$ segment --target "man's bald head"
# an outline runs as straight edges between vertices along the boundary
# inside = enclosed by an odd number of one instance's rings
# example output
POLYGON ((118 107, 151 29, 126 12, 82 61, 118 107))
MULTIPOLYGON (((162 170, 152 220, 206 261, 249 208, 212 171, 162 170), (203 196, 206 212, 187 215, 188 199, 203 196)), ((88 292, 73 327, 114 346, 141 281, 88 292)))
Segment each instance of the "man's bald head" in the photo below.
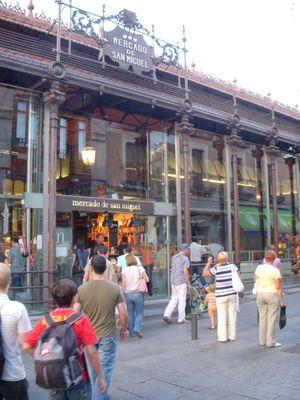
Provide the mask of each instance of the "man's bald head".
POLYGON ((9 285, 11 282, 11 274, 10 267, 4 264, 3 263, 0 267, 0 290, 2 290, 2 291, 6 290, 9 285))

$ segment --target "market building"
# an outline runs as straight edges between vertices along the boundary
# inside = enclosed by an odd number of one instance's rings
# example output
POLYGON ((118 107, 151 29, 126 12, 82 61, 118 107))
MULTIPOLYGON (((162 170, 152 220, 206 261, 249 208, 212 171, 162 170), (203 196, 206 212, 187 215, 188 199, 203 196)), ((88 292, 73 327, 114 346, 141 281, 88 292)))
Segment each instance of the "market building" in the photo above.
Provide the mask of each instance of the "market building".
POLYGON ((300 114, 297 108, 292 108, 255 94, 197 72, 186 66, 186 40, 184 32, 181 46, 166 43, 142 26, 133 12, 124 9, 117 15, 95 15, 73 7, 71 3, 58 1, 58 18, 54 21, 43 15, 34 15, 34 3, 29 1, 28 10, 23 10, 18 6, 9 6, 0 0, 0 231, 2 245, 5 250, 14 235, 25 240, 30 256, 25 259, 24 300, 34 306, 46 304, 48 290, 56 276, 72 276, 73 246, 81 239, 88 246, 98 233, 103 234, 112 257, 124 237, 138 254, 146 247, 154 250, 154 296, 166 296, 168 291, 169 259, 179 243, 199 239, 206 245, 217 243, 227 249, 238 266, 261 259, 265 246, 272 243, 278 248, 283 258, 290 260, 293 254, 293 246, 300 231, 300 114))

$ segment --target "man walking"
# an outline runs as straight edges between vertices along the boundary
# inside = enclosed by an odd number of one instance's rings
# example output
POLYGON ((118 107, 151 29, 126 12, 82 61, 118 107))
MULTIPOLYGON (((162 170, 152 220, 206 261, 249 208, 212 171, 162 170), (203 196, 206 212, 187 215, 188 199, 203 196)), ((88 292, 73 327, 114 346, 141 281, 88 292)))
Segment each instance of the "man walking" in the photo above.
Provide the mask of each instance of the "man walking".
MULTIPOLYGON (((12 287, 18 287, 16 288, 23 286, 23 273, 25 269, 25 263, 26 263, 25 259, 22 255, 21 248, 20 250, 18 239, 16 236, 12 241, 12 246, 8 254, 8 261, 9 261, 12 274, 11 276, 12 280, 12 287)), ((14 293, 14 299, 15 297, 15 291, 14 293)))
POLYGON ((189 271, 190 263, 188 258, 189 250, 188 246, 185 243, 180 246, 180 252, 172 257, 171 264, 171 299, 165 310, 163 317, 163 320, 167 323, 172 324, 171 317, 173 312, 178 304, 178 323, 182 324, 187 322, 185 313, 186 301, 187 289, 191 287, 189 271))
POLYGON ((28 314, 24 305, 16 301, 11 301, 8 297, 7 293, 11 280, 10 268, 2 263, 0 270, 0 305, 1 327, 1 333, 3 346, 4 366, 0 381, 0 399, 11 400, 28 400, 28 392, 27 394, 28 384, 25 375, 25 371, 20 352, 19 346, 24 344, 25 339, 27 335, 31 330, 31 325, 28 314))
POLYGON ((204 266, 201 262, 202 260, 202 254, 206 254, 206 250, 203 245, 202 247, 201 241, 199 238, 197 241, 193 241, 190 246, 190 255, 191 271, 191 275, 196 274, 196 275, 201 277, 200 279, 202 278, 202 274, 204 266))
MULTIPOLYGON (((95 255, 91 262, 90 280, 78 289, 78 295, 73 309, 77 312, 81 310, 89 317, 98 339, 98 353, 100 358, 106 385, 106 391, 96 398, 102 400, 108 399, 108 389, 112 377, 115 361, 117 341, 117 337, 115 311, 116 306, 119 313, 119 320, 121 325, 120 340, 125 338, 127 323, 127 312, 124 303, 124 299, 119 286, 104 278, 104 274, 106 269, 106 258, 100 255, 95 255)), ((95 377, 91 376, 92 386, 95 386, 95 377)))

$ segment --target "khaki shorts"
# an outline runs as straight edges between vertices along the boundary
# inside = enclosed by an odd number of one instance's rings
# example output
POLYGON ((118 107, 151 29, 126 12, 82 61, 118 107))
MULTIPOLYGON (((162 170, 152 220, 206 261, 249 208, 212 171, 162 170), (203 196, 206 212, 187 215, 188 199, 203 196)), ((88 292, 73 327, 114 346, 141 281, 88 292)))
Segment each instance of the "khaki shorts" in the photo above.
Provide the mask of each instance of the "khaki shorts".
POLYGON ((217 311, 216 307, 212 307, 214 308, 208 308, 208 312, 209 316, 215 317, 214 316, 216 315, 216 311, 217 311))

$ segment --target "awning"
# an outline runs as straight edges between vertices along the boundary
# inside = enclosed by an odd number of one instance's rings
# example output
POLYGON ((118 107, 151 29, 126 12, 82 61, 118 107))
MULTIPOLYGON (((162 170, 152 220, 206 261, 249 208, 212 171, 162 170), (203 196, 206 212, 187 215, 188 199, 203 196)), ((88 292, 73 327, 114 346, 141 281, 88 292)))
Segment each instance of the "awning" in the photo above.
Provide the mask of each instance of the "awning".
MULTIPOLYGON (((288 210, 278 209, 278 229, 279 233, 291 233, 292 231, 292 215, 290 211, 291 210, 288 210)), ((272 229, 274 226, 273 210, 271 208, 270 213, 270 222, 272 229)), ((299 224, 297 223, 296 222, 297 230, 299 230, 299 224)), ((264 208, 264 213, 266 212, 264 208)))
POLYGON ((239 209, 239 223, 243 230, 246 231, 260 231, 259 211, 259 207, 244 206, 240 206, 239 209))

